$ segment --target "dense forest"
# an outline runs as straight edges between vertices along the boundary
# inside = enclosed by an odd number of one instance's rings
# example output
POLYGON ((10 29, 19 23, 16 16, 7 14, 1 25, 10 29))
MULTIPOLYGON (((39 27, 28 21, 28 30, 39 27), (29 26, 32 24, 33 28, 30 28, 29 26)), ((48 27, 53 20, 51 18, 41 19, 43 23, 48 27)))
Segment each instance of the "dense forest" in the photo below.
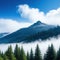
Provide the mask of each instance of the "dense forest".
POLYGON ((6 51, 5 53, 4 51, 4 53, 0 51, 0 60, 60 60, 60 47, 59 50, 56 52, 53 45, 51 43, 51 46, 49 46, 45 54, 44 53, 44 58, 42 55, 40 49, 38 45, 36 47, 35 52, 35 54, 31 48, 30 54, 28 51, 27 54, 25 53, 23 47, 19 48, 21 47, 18 47, 17 43, 13 53, 12 48, 11 44, 6 51))
POLYGON ((33 35, 29 36, 28 35, 25 39, 25 42, 29 42, 41 39, 41 41, 45 41, 44 40, 52 38, 52 37, 57 38, 58 38, 58 35, 60 35, 60 26, 57 26, 57 27, 49 29, 50 30, 44 30, 46 31, 39 32, 33 35))

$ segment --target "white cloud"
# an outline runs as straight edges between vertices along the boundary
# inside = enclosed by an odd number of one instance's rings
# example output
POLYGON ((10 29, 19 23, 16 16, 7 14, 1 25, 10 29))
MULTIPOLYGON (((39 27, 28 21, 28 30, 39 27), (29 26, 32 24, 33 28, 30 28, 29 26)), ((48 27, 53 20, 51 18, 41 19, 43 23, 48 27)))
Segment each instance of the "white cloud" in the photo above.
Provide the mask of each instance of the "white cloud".
MULTIPOLYGON (((18 11, 20 14, 22 18, 26 18, 32 22, 35 22, 39 20, 42 22, 49 24, 58 25, 60 25, 60 8, 59 8, 55 10, 51 10, 45 14, 42 10, 41 12, 38 8, 32 8, 30 7, 26 4, 22 5, 19 5, 18 7, 18 11)), ((26 27, 30 25, 31 25, 31 23, 25 22, 18 22, 17 20, 9 19, 1 19, 0 17, 0 32, 13 32, 21 28, 26 27)))
POLYGON ((53 24, 56 25, 60 25, 60 8, 57 8, 59 9, 49 11, 46 15, 47 23, 53 24))
POLYGON ((42 20, 43 21, 45 19, 44 12, 39 11, 39 9, 37 8, 31 8, 27 5, 26 4, 24 5, 19 5, 18 12, 20 13, 21 17, 30 19, 32 22, 36 22, 38 20, 42 20))
POLYGON ((23 5, 19 5, 18 8, 19 6, 18 11, 20 13, 21 17, 26 18, 28 18, 30 21, 35 22, 39 20, 45 23, 50 24, 56 25, 60 25, 60 8, 59 8, 55 10, 51 10, 45 14, 42 10, 41 12, 38 8, 32 8, 28 6, 30 5, 25 4, 23 5))
POLYGON ((0 19, 0 33, 3 32, 13 32, 19 29, 24 27, 28 27, 30 24, 31 23, 23 22, 18 22, 14 20, 10 19, 0 19))

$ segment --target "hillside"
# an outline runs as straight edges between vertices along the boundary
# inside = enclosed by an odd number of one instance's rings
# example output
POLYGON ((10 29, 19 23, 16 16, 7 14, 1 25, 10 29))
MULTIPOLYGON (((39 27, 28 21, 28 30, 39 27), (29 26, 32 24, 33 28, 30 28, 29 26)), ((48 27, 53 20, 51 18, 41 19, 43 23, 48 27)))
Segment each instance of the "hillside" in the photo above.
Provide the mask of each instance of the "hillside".
POLYGON ((48 25, 39 21, 37 21, 37 22, 27 28, 23 28, 19 30, 8 35, 2 38, 0 38, 0 43, 12 43, 23 42, 27 43, 25 42, 31 42, 41 39, 41 40, 45 40, 53 37, 57 37, 60 33, 60 27, 58 26, 48 25))

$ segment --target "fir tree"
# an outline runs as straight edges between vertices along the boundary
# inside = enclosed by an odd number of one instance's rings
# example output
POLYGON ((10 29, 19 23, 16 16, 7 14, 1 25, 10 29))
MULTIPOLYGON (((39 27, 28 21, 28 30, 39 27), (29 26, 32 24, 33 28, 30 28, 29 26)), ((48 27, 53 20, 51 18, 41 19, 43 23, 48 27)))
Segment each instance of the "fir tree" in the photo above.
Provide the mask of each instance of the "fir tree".
POLYGON ((16 59, 12 51, 12 46, 11 45, 7 48, 9 49, 5 52, 7 53, 5 53, 9 60, 16 60, 16 59))
POLYGON ((22 46, 20 53, 20 60, 27 60, 23 47, 22 46))
POLYGON ((4 60, 3 59, 0 55, 0 60, 4 60))
POLYGON ((35 55, 34 60, 42 60, 42 58, 40 50, 38 44, 35 51, 35 55))
POLYGON ((44 56, 44 60, 55 60, 56 58, 56 53, 52 44, 51 43, 51 48, 49 45, 47 52, 44 56))
POLYGON ((1 50, 0 53, 0 60, 3 60, 3 56, 1 50))
POLYGON ((30 60, 30 57, 28 51, 27 54, 27 60, 30 60))
POLYGON ((30 60, 33 60, 34 58, 33 54, 33 50, 31 48, 30 55, 30 60))
POLYGON ((5 60, 9 60, 7 56, 4 54, 3 59, 5 60))
POLYGON ((56 60, 60 60, 60 47, 58 51, 57 50, 57 55, 56 60))
POLYGON ((16 43, 15 51, 14 49, 14 54, 17 60, 20 60, 20 49, 16 43))

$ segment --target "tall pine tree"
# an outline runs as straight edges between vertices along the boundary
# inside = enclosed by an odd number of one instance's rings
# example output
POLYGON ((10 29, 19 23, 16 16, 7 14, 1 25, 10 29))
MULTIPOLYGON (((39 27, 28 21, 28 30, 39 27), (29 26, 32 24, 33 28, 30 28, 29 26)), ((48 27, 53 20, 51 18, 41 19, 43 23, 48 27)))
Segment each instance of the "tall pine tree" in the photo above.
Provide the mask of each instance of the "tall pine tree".
POLYGON ((4 60, 3 59, 0 55, 0 60, 4 60))
POLYGON ((14 49, 14 54, 17 60, 20 60, 20 49, 16 43, 15 51, 14 49))
POLYGON ((29 52, 27 52, 27 60, 30 60, 29 52))
POLYGON ((30 60, 33 60, 34 58, 33 54, 33 50, 31 48, 30 55, 30 60))
POLYGON ((4 54, 3 59, 5 60, 9 60, 7 56, 4 54))
POLYGON ((57 50, 57 55, 56 60, 60 60, 60 47, 58 51, 57 50))
POLYGON ((52 44, 51 43, 51 48, 49 45, 47 52, 44 56, 44 60, 55 60, 56 58, 56 53, 52 44))
POLYGON ((0 50, 0 60, 3 60, 2 52, 0 50))
POLYGON ((8 49, 5 53, 9 60, 16 60, 15 56, 14 55, 12 49, 12 48, 11 44, 8 48, 8 49))
POLYGON ((35 51, 35 55, 34 60, 42 60, 42 58, 40 50, 38 44, 35 51))
POLYGON ((22 46, 20 53, 20 60, 27 60, 23 47, 22 46))

